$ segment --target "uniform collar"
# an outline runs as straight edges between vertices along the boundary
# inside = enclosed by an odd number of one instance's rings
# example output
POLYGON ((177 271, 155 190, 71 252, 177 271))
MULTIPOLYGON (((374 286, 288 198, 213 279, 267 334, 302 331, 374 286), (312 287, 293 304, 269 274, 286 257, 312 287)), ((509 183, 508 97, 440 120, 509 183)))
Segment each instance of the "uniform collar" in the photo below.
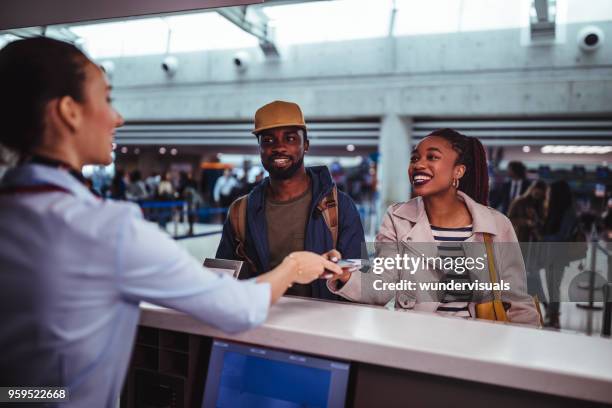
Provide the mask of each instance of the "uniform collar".
POLYGON ((66 169, 33 163, 24 163, 7 171, 2 179, 1 185, 5 187, 18 186, 28 186, 49 184, 57 186, 69 191, 72 194, 81 200, 95 202, 100 200, 89 191, 87 187, 76 178, 66 169))
MULTIPOLYGON (((465 202, 466 206, 472 217, 473 223, 473 233, 488 233, 494 235, 498 234, 496 223, 490 208, 478 203, 462 191, 456 191, 460 198, 465 202)), ((405 219, 417 225, 425 223, 429 224, 422 197, 419 196, 397 207, 392 213, 396 216, 405 219)))

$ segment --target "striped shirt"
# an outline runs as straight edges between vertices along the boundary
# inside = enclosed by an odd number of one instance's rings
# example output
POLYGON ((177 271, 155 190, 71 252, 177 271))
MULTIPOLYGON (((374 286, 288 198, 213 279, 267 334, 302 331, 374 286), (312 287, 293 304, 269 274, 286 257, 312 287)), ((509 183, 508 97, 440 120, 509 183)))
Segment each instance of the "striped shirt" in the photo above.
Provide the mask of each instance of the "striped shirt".
MULTIPOLYGON (((434 240, 438 243, 438 256, 442 259, 443 263, 448 263, 449 259, 453 260, 453 265, 458 258, 464 258, 465 254, 461 242, 466 241, 472 234, 472 225, 456 228, 449 228, 439 227, 431 225, 434 240)), ((437 310, 441 313, 461 317, 470 317, 470 313, 467 305, 472 298, 472 291, 446 291, 437 310)), ((470 282, 470 277, 467 271, 461 274, 456 273, 453 269, 447 269, 442 271, 445 276, 440 280, 443 282, 453 281, 458 282, 470 282)))

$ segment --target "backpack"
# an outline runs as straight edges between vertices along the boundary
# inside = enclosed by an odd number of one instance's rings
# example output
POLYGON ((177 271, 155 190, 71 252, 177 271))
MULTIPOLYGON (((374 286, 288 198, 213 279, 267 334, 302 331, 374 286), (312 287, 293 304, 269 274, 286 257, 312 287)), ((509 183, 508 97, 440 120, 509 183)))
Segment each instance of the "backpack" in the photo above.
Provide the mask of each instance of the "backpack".
MULTIPOLYGON (((245 247, 246 235, 246 223, 248 195, 243 195, 234 201, 229 207, 228 214, 236 245, 235 253, 239 259, 245 260, 249 265, 251 271, 253 272, 257 270, 254 262, 247 256, 245 247)), ((335 249, 337 245, 338 235, 338 212, 337 187, 334 185, 332 189, 317 205, 317 209, 323 216, 326 224, 332 235, 333 247, 335 249)))

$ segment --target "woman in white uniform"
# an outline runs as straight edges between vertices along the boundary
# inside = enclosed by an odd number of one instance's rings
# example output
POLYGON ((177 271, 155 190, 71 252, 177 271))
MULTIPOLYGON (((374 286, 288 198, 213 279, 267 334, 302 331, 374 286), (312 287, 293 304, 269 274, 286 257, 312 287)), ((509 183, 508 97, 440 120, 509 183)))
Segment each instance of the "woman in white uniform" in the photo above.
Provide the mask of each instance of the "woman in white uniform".
POLYGON ((99 199, 83 184, 80 170, 84 164, 106 165, 110 163, 114 129, 123 124, 123 118, 111 107, 110 87, 102 71, 73 45, 46 38, 13 41, 0 51, 0 116, 2 125, 0 144, 18 154, 19 164, 6 173, 0 184, 0 343, 0 386, 61 386, 70 388, 70 407, 114 406, 120 393, 128 365, 139 317, 139 302, 145 301, 177 309, 228 332, 246 330, 266 320, 269 307, 294 283, 309 283, 326 271, 341 273, 340 268, 322 256, 306 252, 292 253, 275 269, 253 280, 239 281, 207 271, 154 225, 143 220, 140 209, 134 204, 99 199))

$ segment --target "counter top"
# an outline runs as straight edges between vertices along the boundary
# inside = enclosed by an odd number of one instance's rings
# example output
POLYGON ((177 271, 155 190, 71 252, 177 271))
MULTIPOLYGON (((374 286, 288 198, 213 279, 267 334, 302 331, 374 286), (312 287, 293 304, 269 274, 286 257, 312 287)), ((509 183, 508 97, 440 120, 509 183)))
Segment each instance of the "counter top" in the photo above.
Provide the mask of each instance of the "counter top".
POLYGON ((562 333, 501 323, 461 319, 414 312, 394 312, 381 308, 352 304, 286 297, 271 307, 267 321, 260 327, 235 335, 229 335, 202 323, 181 312, 146 304, 141 305, 141 325, 196 334, 345 360, 355 361, 425 373, 598 402, 612 403, 612 339, 568 333, 562 333))

